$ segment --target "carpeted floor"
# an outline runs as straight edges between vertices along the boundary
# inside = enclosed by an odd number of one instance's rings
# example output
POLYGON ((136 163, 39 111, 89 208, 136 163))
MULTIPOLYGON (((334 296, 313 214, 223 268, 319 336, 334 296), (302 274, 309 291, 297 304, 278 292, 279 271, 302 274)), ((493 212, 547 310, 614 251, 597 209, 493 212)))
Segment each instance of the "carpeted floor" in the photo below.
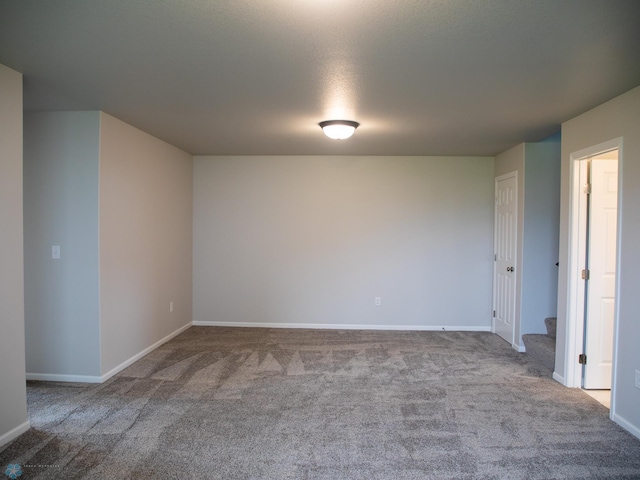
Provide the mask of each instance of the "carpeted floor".
POLYGON ((581 391, 562 387, 550 378, 550 373, 511 349, 507 343, 489 333, 304 330, 193 327, 101 385, 29 382, 28 397, 32 429, 0 451, 0 469, 10 464, 20 464, 23 479, 156 479, 481 479, 640 478, 640 441, 608 420, 608 410, 581 391))

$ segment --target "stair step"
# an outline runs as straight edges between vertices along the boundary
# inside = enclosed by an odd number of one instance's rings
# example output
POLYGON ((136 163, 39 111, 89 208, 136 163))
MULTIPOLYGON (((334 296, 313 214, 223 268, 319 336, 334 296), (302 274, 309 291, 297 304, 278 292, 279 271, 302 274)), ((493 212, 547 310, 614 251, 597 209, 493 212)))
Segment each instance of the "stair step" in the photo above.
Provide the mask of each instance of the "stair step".
POLYGON ((557 318, 555 317, 547 317, 549 318, 545 318, 544 322, 547 330, 547 334, 551 336, 551 337, 555 339, 556 337, 557 318))
POLYGON ((525 346, 527 355, 535 359, 543 365, 553 371, 555 364, 555 347, 556 343, 555 338, 547 334, 526 334, 521 337, 525 346))

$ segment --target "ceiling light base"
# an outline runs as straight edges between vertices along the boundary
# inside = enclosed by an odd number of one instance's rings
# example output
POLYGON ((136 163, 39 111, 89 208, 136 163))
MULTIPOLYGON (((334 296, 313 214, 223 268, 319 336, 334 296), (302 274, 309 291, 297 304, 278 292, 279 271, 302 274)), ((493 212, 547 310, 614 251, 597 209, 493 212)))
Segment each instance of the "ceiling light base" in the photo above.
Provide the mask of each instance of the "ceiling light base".
POLYGON ((330 138, 339 140, 348 138, 352 136, 359 124, 358 122, 347 120, 329 120, 318 123, 325 135, 330 138))

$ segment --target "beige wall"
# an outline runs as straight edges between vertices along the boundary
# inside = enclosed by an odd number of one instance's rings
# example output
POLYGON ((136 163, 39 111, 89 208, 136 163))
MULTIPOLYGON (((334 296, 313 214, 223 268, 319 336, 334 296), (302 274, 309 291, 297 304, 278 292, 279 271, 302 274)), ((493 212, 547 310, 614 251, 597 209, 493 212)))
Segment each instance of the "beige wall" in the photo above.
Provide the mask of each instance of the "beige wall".
POLYGON ((523 247, 522 268, 523 272, 520 329, 520 343, 522 335, 532 333, 546 333, 544 318, 557 316, 557 282, 558 270, 556 265, 558 258, 560 199, 560 176, 561 148, 560 135, 556 135, 539 142, 525 144, 524 206, 523 247))
POLYGON ((192 156, 102 112, 100 126, 100 297, 101 366, 103 375, 137 354, 191 322, 192 246, 192 156), (169 303, 174 301, 174 312, 169 311, 169 303))
POLYGON ((25 286, 28 378, 47 380, 100 382, 191 322, 192 242, 192 157, 185 153, 129 125, 101 112, 39 112, 25 115, 25 286), (51 259, 51 245, 61 245, 61 259, 51 259), (169 303, 174 301, 174 312, 169 312, 169 303))
POLYGON ((23 197, 22 104, 22 75, 0 64, 0 150, 0 246, 0 335, 3 344, 0 353, 0 446, 8 442, 29 428, 26 400, 23 267, 23 197))
POLYGON ((309 326, 344 326, 472 329, 489 330, 491 323, 492 231, 493 215, 493 159, 485 157, 307 157, 301 156, 211 157, 194 157, 194 321, 207 323, 309 326), (380 296, 383 305, 374 307, 374 298, 380 296))
POLYGON ((27 370, 29 379, 81 381, 89 381, 100 374, 99 351, 100 347, 99 328, 98 210, 99 112, 39 112, 24 114, 24 183, 25 313, 27 370), (60 245, 60 259, 52 259, 51 245, 60 245))
POLYGON ((558 292, 558 332, 556 356, 556 374, 565 379, 567 370, 566 347, 567 294, 569 282, 568 261, 569 252, 570 190, 570 157, 572 153, 621 137, 623 144, 620 160, 621 174, 619 216, 620 247, 619 251, 618 344, 614 382, 615 390, 613 406, 615 420, 640 437, 640 389, 634 388, 634 371, 640 371, 640 349, 638 343, 640 336, 640 282, 638 274, 640 267, 640 223, 638 219, 640 206, 640 86, 618 97, 563 124, 562 129, 562 178, 559 287, 558 292))

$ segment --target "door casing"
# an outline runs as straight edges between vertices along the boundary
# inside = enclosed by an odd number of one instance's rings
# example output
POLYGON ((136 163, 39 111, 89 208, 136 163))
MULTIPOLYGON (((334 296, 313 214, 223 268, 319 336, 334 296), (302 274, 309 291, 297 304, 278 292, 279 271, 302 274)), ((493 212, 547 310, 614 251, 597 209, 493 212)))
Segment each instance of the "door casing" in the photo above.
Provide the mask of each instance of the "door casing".
MULTIPOLYGON (((621 137, 571 153, 570 158, 570 176, 571 180, 570 193, 569 229, 570 247, 568 260, 569 284, 566 320, 565 368, 564 383, 566 387, 580 388, 582 384, 582 366, 578 362, 578 355, 582 353, 584 337, 585 291, 581 273, 586 259, 586 226, 586 203, 583 192, 583 177, 586 171, 586 163, 589 158, 617 149, 618 153, 618 186, 617 239, 616 272, 620 270, 620 241, 622 184, 623 158, 623 140, 621 137)), ((615 401, 618 335, 619 302, 616 302, 614 317, 614 333, 610 419, 615 416, 615 401)), ((616 276, 615 298, 619 298, 619 272, 616 276)), ((558 378, 555 372, 554 377, 558 378)))

